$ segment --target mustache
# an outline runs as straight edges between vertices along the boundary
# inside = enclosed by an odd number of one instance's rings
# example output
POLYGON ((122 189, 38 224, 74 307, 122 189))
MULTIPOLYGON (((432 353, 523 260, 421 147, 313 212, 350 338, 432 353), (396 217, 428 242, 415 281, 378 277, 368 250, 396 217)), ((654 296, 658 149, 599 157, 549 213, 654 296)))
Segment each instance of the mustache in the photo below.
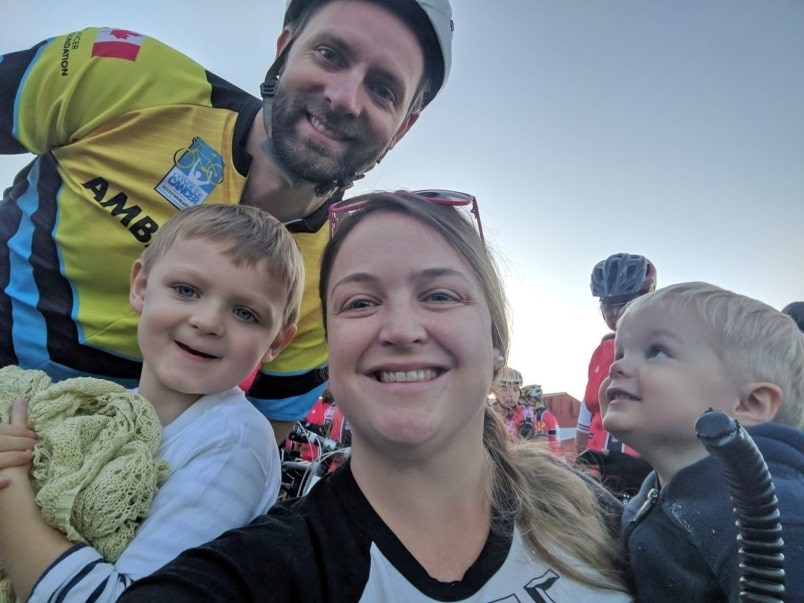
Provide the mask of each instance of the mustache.
POLYGON ((362 129, 353 115, 332 108, 326 100, 311 98, 291 98, 284 101, 286 111, 296 116, 309 115, 322 122, 327 127, 350 139, 363 139, 362 129))

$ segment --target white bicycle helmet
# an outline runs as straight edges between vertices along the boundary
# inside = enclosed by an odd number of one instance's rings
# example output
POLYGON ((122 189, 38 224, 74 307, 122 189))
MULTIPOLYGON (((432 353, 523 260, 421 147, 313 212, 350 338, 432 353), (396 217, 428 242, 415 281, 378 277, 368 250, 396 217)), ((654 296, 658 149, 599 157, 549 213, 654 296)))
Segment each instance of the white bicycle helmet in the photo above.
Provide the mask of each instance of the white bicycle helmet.
MULTIPOLYGON (((426 62, 425 69, 428 86, 423 95, 422 108, 430 103, 445 83, 451 67, 451 50, 453 25, 450 0, 364 0, 381 6, 405 22, 420 42, 426 62)), ((259 90, 263 100, 263 120, 268 137, 261 145, 264 151, 273 161, 288 182, 294 186, 301 177, 291 170, 277 155, 270 135, 273 103, 279 83, 279 75, 293 41, 291 41, 269 68, 259 90)), ((286 0, 284 26, 291 25, 294 29, 294 36, 298 34, 311 14, 331 0, 286 0)), ((320 196, 339 196, 357 180, 364 175, 356 173, 331 181, 317 183, 316 194, 320 196)), ((290 226, 294 232, 316 232, 326 218, 326 206, 322 205, 319 210, 290 226)), ((382 158, 386 149, 377 160, 382 158)))
POLYGON ((523 382, 522 374, 518 370, 505 366, 500 372, 497 377, 497 383, 502 386, 521 387, 523 382))
MULTIPOLYGON (((380 5, 396 15, 408 24, 419 40, 427 59, 432 59, 433 52, 426 52, 432 45, 432 35, 435 35, 441 60, 439 64, 432 64, 427 67, 432 80, 430 90, 425 94, 424 105, 428 104, 443 86, 447 79, 451 68, 452 53, 451 49, 454 25, 449 0, 366 0, 380 5)), ((306 12, 318 8, 330 0, 287 0, 284 25, 296 22, 307 17, 306 12)))
POLYGON ((537 384, 533 384, 522 387, 522 393, 523 397, 531 401, 538 402, 543 401, 543 389, 541 385, 537 384))

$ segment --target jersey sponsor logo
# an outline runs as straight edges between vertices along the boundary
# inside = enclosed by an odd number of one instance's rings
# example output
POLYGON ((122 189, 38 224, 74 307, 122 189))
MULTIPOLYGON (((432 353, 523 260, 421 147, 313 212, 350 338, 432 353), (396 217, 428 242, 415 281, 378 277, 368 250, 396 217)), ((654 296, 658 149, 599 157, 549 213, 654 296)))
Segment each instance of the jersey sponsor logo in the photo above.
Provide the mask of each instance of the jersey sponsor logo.
POLYGON ((73 33, 67 34, 64 41, 60 58, 61 76, 69 76, 69 68, 70 54, 71 50, 75 50, 79 47, 81 39, 81 31, 73 33))
POLYGON ((91 56, 96 57, 118 58, 131 61, 135 61, 145 36, 132 31, 120 29, 106 28, 102 28, 97 35, 92 49, 91 56))
POLYGON ((213 191, 215 187, 223 181, 224 163, 222 155, 199 137, 194 137, 189 148, 177 150, 174 156, 174 165, 154 189, 179 210, 201 204, 213 191))
POLYGON ((120 219, 121 224, 127 228, 137 240, 144 244, 148 244, 159 226, 149 215, 142 215, 143 211, 137 204, 128 204, 128 195, 121 191, 107 197, 109 190, 109 183, 100 176, 83 183, 84 188, 92 192, 94 200, 101 206, 109 210, 112 216, 120 219))

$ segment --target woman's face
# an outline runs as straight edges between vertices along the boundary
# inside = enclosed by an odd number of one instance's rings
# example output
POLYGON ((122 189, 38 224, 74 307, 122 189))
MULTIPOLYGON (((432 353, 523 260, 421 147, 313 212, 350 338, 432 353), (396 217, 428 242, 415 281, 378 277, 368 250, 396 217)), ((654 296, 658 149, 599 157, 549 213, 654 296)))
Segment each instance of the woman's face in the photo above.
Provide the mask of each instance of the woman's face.
POLYGON ((366 216, 348 235, 334 261, 327 291, 327 317, 331 391, 352 426, 354 452, 363 446, 394 454, 411 455, 441 453, 448 446, 481 446, 484 408, 492 380, 494 356, 489 309, 473 270, 439 234, 410 216, 381 210, 366 216))

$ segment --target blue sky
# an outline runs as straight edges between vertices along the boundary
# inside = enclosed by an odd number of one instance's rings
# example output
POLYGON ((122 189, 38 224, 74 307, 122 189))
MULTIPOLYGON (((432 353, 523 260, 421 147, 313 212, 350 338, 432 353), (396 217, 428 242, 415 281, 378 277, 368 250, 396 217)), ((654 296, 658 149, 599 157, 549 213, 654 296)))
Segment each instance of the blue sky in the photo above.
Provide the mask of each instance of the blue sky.
MULTIPOLYGON (((547 391, 564 391, 582 397, 588 358, 606 329, 589 289, 589 273, 597 261, 619 251, 646 254, 657 266, 660 285, 699 279, 755 297, 779 308, 804 296, 804 3, 799 0, 453 0, 455 31, 453 70, 446 88, 397 147, 355 188, 355 193, 382 188, 453 188, 478 196, 484 225, 505 276, 512 310, 514 341, 510 362, 531 382, 541 383, 547 391)), ((231 2, 142 0, 132 3, 102 1, 0 0, 0 53, 27 47, 49 36, 92 25, 124 27, 163 39, 235 84, 255 93, 273 54, 285 0, 238 0, 231 2)), ((6 186, 27 157, 0 157, 0 185, 6 186)))

